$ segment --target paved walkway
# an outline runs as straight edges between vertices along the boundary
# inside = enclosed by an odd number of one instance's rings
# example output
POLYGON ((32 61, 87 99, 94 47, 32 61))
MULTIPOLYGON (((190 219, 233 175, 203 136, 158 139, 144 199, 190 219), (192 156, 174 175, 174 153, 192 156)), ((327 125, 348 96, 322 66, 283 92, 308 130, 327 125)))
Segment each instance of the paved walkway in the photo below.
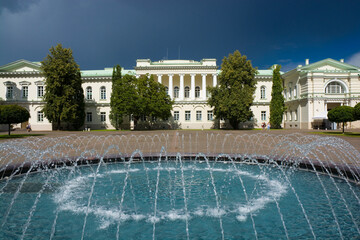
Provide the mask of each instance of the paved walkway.
MULTIPOLYGON (((360 138, 347 136, 331 136, 312 133, 315 131, 277 130, 264 131, 258 130, 241 130, 237 131, 221 130, 169 130, 167 131, 102 131, 80 132, 62 131, 40 132, 30 132, 34 134, 42 134, 42 136, 36 136, 19 139, 0 139, 0 168, 4 169, 11 174, 13 170, 12 166, 23 166, 21 171, 28 171, 29 166, 35 166, 33 162, 41 163, 45 162, 52 163, 57 162, 64 165, 64 160, 79 159, 95 160, 102 157, 113 158, 125 157, 133 154, 137 156, 143 155, 148 156, 156 156, 160 155, 174 156, 180 153, 183 156, 195 156, 202 154, 209 156, 217 156, 221 154, 235 156, 243 160, 274 160, 281 164, 301 163, 306 169, 327 172, 333 172, 342 176, 348 176, 358 182, 360 178, 360 138)), ((16 130, 11 134, 29 134, 21 130, 16 130)))
MULTIPOLYGON (((160 135, 162 134, 169 135, 170 138, 176 135, 193 136, 197 136, 201 138, 207 135, 218 135, 223 136, 229 134, 240 136, 247 135, 254 135, 264 133, 275 137, 277 136, 290 135, 297 134, 306 136, 311 135, 322 137, 333 137, 337 138, 342 139, 348 142, 355 148, 360 152, 360 137, 355 137, 343 135, 341 134, 337 135, 315 134, 324 132, 327 133, 336 132, 340 131, 309 130, 290 130, 287 129, 283 130, 272 130, 268 131, 256 130, 236 130, 238 131, 230 130, 172 130, 140 131, 92 131, 88 132, 74 131, 32 131, 31 134, 40 134, 44 135, 37 138, 45 137, 49 137, 51 138, 56 137, 75 136, 73 135, 86 137, 87 136, 117 136, 122 135, 126 136, 133 135, 137 136, 144 135, 160 135)), ((29 134, 24 130, 16 130, 11 133, 14 134, 29 134)), ((360 129, 352 129, 348 132, 355 132, 360 134, 360 129)), ((3 141, 11 141, 15 139, 9 139, 7 140, 0 140, 0 144, 3 141)), ((0 135, 8 133, 6 132, 0 132, 0 135)))

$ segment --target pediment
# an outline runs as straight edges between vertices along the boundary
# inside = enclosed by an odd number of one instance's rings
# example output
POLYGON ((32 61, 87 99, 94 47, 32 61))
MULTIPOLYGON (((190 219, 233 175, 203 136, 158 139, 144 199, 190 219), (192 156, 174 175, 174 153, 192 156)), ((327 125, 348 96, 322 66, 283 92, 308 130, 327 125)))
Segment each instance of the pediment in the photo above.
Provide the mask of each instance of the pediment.
POLYGON ((358 67, 342 62, 329 58, 321 61, 310 64, 299 68, 302 71, 360 71, 360 70, 358 67))
POLYGON ((27 61, 28 60, 19 60, 2 66, 0 68, 0 72, 23 72, 36 71, 36 72, 40 71, 40 63, 27 61))

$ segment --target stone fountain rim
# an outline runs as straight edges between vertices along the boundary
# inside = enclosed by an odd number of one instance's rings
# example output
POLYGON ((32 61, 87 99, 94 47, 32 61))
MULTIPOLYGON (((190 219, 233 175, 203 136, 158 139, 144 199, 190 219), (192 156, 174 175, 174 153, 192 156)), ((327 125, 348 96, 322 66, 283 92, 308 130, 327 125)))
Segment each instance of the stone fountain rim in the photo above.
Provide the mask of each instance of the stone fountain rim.
MULTIPOLYGON (((196 159, 205 161, 205 157, 210 161, 230 162, 232 160, 237 163, 250 164, 263 164, 274 165, 276 164, 283 167, 288 167, 295 166, 296 168, 310 172, 323 174, 349 181, 358 185, 360 184, 360 169, 354 166, 345 164, 336 164, 329 162, 323 163, 318 160, 303 159, 291 157, 283 158, 285 157, 271 155, 271 159, 282 159, 280 160, 270 160, 269 155, 239 154, 206 154, 182 153, 181 156, 182 160, 187 161, 195 160, 196 159), (353 173, 357 174, 355 177, 353 173)), ((104 163, 122 163, 130 161, 132 159, 133 162, 147 161, 158 161, 160 156, 163 160, 176 160, 180 153, 175 153, 157 154, 151 153, 149 154, 133 154, 109 155, 98 157, 70 157, 63 159, 55 159, 38 162, 29 162, 7 165, 0 170, 0 181, 11 176, 19 176, 25 174, 30 171, 32 173, 40 172, 44 170, 60 168, 67 166, 80 166, 93 165, 97 164, 101 161, 104 163)))

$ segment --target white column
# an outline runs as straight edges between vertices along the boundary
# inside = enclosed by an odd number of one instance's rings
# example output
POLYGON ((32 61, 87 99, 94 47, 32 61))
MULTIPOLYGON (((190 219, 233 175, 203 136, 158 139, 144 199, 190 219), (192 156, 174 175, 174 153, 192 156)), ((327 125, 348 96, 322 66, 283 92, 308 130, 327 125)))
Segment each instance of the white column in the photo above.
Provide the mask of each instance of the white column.
POLYGON ((217 74, 213 74, 213 86, 214 88, 217 84, 217 74))
POLYGON ((207 74, 202 74, 202 88, 201 97, 204 101, 206 98, 206 78, 207 74))
POLYGON ((169 95, 172 100, 173 98, 173 91, 174 93, 173 84, 173 74, 169 74, 168 77, 169 75, 169 86, 168 84, 169 91, 169 95))
POLYGON ((184 74, 179 74, 180 78, 180 85, 179 94, 179 98, 180 100, 184 100, 184 74))
POLYGON ((191 76, 191 84, 190 95, 190 99, 194 100, 195 98, 195 75, 197 74, 190 74, 191 76))
POLYGON ((162 83, 162 74, 158 74, 157 77, 158 75, 158 82, 161 83, 162 83))
POLYGON ((137 79, 138 78, 141 76, 138 74, 135 75, 137 79))

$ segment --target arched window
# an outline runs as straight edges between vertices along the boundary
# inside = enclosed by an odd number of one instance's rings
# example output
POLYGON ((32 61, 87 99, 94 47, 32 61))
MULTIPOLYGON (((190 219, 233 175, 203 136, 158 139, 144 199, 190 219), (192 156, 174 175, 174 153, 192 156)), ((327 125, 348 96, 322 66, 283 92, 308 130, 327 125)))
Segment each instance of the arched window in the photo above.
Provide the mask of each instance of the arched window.
POLYGON ((265 99, 266 97, 266 90, 265 86, 261 86, 260 91, 260 97, 261 99, 265 99))
POLYGON ((106 100, 106 90, 105 86, 102 86, 100 89, 100 99, 102 100, 106 100))
POLYGON ((92 100, 92 88, 91 87, 87 87, 86 90, 86 99, 88 100, 92 100))
POLYGON ((195 88, 195 98, 199 98, 200 96, 200 88, 201 87, 197 86, 195 88))
POLYGON ((184 94, 185 98, 189 98, 190 97, 189 93, 190 95, 190 88, 187 86, 186 85, 184 92, 185 90, 184 94))
POLYGON ((341 83, 334 81, 335 82, 331 82, 326 86, 325 93, 330 93, 334 94, 345 93, 345 89, 344 87, 341 83))
POLYGON ((175 86, 174 89, 174 98, 179 98, 179 87, 175 86))
POLYGON ((168 96, 168 87, 165 87, 165 91, 168 96))

